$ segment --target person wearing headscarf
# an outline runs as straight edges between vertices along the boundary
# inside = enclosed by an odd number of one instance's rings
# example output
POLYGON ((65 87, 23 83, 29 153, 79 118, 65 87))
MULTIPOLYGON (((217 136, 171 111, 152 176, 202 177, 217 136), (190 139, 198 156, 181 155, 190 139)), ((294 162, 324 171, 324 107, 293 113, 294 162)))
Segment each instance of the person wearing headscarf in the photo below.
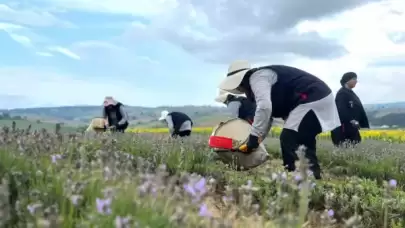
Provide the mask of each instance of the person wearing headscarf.
POLYGON ((248 121, 250 124, 253 123, 253 119, 255 112, 256 108, 255 103, 254 103, 243 96, 239 96, 220 90, 220 94, 216 97, 215 101, 222 103, 226 105, 231 114, 231 117, 235 118, 239 118, 248 121))
POLYGON ((169 129, 170 134, 173 138, 190 136, 192 131, 193 123, 190 117, 187 115, 181 112, 170 112, 166 110, 165 110, 161 112, 161 116, 158 121, 162 121, 166 123, 169 129))
POLYGON ((103 117, 106 121, 106 127, 113 131, 121 132, 125 132, 129 124, 129 120, 128 115, 124 108, 122 103, 121 102, 117 102, 113 97, 109 96, 106 96, 104 100, 103 117))
POLYGON ((331 134, 332 141, 335 146, 354 145, 361 142, 360 128, 370 128, 370 127, 367 115, 361 101, 358 96, 354 93, 353 89, 357 83, 357 74, 353 72, 346 72, 342 77, 340 81, 342 87, 339 90, 336 95, 335 100, 338 109, 339 117, 341 122, 341 126, 333 130, 331 134))
POLYGON ((252 68, 248 61, 236 61, 229 65, 227 77, 220 83, 219 88, 228 92, 236 94, 240 94, 245 93, 248 99, 256 103, 256 107, 253 124, 247 144, 241 146, 239 150, 249 153, 257 149, 259 145, 267 136, 272 124, 272 118, 282 118, 285 122, 280 137, 280 141, 283 160, 284 165, 288 171, 294 171, 297 158, 296 152, 300 145, 306 146, 305 155, 310 164, 310 169, 316 179, 321 179, 321 170, 316 153, 316 136, 322 132, 330 131, 340 125, 337 109, 334 101, 334 97, 331 90, 325 82, 313 75, 301 69, 283 65, 274 65, 252 68))

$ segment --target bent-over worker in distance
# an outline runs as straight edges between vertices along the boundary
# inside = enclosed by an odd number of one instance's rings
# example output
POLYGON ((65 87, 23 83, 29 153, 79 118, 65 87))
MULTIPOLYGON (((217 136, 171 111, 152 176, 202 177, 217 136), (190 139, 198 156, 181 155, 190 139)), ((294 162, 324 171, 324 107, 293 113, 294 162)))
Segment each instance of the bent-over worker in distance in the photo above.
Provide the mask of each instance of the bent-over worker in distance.
POLYGON ((341 126, 333 130, 331 134, 332 141, 335 146, 353 145, 357 144, 361 142, 361 136, 359 130, 361 128, 370 128, 369 121, 361 101, 358 96, 354 93, 353 89, 357 83, 357 74, 353 72, 346 72, 342 77, 340 82, 342 86, 336 95, 335 100, 338 109, 339 117, 341 122, 341 126))
POLYGON ((220 94, 216 97, 215 101, 225 104, 230 111, 233 118, 238 118, 243 119, 247 121, 251 124, 252 124, 256 108, 255 103, 247 99, 247 98, 243 96, 239 96, 226 92, 227 91, 220 90, 220 94))
POLYGON ((174 138, 178 137, 177 136, 181 137, 190 136, 192 129, 193 123, 190 117, 187 115, 181 112, 170 112, 166 110, 165 110, 161 112, 161 116, 158 121, 161 121, 166 122, 169 129, 170 135, 174 138))
POLYGON ((340 125, 340 121, 332 92, 325 82, 313 75, 297 68, 281 65, 271 65, 262 67, 254 68, 246 61, 236 61, 229 66, 227 77, 221 83, 219 88, 228 92, 238 94, 245 93, 248 99, 256 102, 256 109, 251 131, 247 144, 242 146, 240 149, 246 152, 250 152, 258 148, 259 144, 267 136, 272 124, 272 118, 283 118, 285 121, 280 137, 281 148, 284 165, 288 171, 294 171, 297 158, 296 151, 301 144, 306 147, 305 154, 308 159, 310 164, 310 168, 316 179, 321 179, 321 171, 316 152, 316 137, 320 132, 329 131, 340 125))
POLYGON ((129 124, 129 120, 127 112, 124 110, 123 105, 122 103, 115 100, 111 96, 107 96, 104 101, 103 116, 104 119, 106 119, 106 127, 114 131, 120 132, 124 132, 128 126, 129 124))

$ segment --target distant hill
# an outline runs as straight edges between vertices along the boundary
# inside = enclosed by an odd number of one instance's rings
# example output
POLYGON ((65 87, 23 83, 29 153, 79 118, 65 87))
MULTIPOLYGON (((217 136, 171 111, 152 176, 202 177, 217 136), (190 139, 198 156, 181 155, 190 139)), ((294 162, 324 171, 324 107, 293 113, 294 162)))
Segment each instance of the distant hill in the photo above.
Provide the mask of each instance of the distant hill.
MULTIPOLYGON (((168 107, 157 107, 153 108, 134 106, 127 106, 126 109, 131 119, 131 125, 138 127, 153 127, 162 126, 155 120, 160 116, 160 112, 166 109, 170 111, 179 111, 188 114, 193 120, 197 126, 211 126, 216 125, 219 121, 226 120, 229 114, 224 107, 206 106, 190 106, 168 107)), ((65 106, 63 107, 52 107, 0 110, 0 113, 6 113, 11 116, 32 121, 40 120, 47 123, 64 123, 65 126, 80 126, 88 124, 92 118, 101 116, 102 110, 102 106, 65 106)), ((379 126, 384 125, 405 127, 405 102, 396 102, 398 103, 376 104, 372 104, 364 105, 369 116, 372 125, 379 126)), ((283 121, 277 121, 280 125, 283 121)))
MULTIPOLYGON (((126 106, 126 110, 131 120, 131 125, 150 127, 155 126, 160 124, 156 121, 159 117, 162 110, 177 111, 186 113, 199 125, 212 125, 218 121, 227 118, 228 114, 226 109, 222 107, 200 106, 165 107, 158 107, 154 108, 130 106, 126 106)), ((68 125, 79 125, 88 124, 91 119, 95 117, 101 117, 102 113, 102 106, 69 106, 71 107, 32 108, 22 109, 0 110, 0 113, 6 113, 13 117, 17 116, 23 119, 36 120, 41 120, 45 122, 58 123, 62 122, 68 125)))
MULTIPOLYGON (((9 127, 11 128, 14 121, 16 124, 16 128, 21 129, 26 129, 30 126, 31 126, 31 130, 38 130, 45 129, 48 131, 55 131, 56 125, 56 123, 52 123, 39 121, 27 120, 22 119, 22 120, 11 120, 0 119, 0 127, 9 127)), ((62 125, 61 128, 61 132, 76 132, 78 128, 71 126, 62 125)))
POLYGON ((391 103, 375 104, 366 104, 364 105, 366 109, 368 109, 370 111, 375 111, 385 109, 397 109, 405 111, 405 102, 395 102, 391 103))

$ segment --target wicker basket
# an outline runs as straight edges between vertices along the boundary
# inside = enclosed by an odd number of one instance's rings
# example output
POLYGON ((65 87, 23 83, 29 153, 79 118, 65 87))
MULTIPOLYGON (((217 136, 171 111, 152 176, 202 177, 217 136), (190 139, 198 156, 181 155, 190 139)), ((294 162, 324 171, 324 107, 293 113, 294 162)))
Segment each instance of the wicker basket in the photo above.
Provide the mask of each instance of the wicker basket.
POLYGON ((94 118, 93 120, 92 118, 91 125, 93 129, 104 129, 106 124, 106 123, 105 119, 101 118, 94 118))
MULTIPOLYGON (((247 170, 258 166, 264 163, 269 159, 269 155, 263 143, 261 143, 257 149, 253 152, 248 154, 240 152, 235 152, 218 148, 212 150, 217 153, 220 159, 225 163, 230 164, 238 170, 242 169, 247 170)), ((235 118, 220 124, 213 129, 212 136, 222 136, 230 138, 240 143, 238 145, 234 145, 237 147, 247 142, 250 133, 251 125, 247 121, 237 118, 235 118)))

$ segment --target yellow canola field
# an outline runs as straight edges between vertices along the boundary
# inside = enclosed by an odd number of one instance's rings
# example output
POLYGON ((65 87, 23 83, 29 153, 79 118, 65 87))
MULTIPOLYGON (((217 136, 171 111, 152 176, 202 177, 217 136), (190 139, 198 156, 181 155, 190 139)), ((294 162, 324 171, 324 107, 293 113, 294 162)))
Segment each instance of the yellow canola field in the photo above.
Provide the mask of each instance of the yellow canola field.
MULTIPOLYGON (((361 134, 364 139, 373 139, 386 141, 399 142, 405 142, 405 130, 384 130, 381 129, 377 130, 361 130, 361 134)), ((137 133, 168 133, 168 128, 133 128, 128 130, 128 132, 137 133)), ((211 134, 213 127, 196 127, 193 129, 193 133, 211 134)), ((278 136, 281 131, 281 127, 274 127, 271 131, 271 136, 278 136)), ((318 137, 328 139, 330 138, 330 132, 325 132, 327 133, 323 133, 318 137)))

